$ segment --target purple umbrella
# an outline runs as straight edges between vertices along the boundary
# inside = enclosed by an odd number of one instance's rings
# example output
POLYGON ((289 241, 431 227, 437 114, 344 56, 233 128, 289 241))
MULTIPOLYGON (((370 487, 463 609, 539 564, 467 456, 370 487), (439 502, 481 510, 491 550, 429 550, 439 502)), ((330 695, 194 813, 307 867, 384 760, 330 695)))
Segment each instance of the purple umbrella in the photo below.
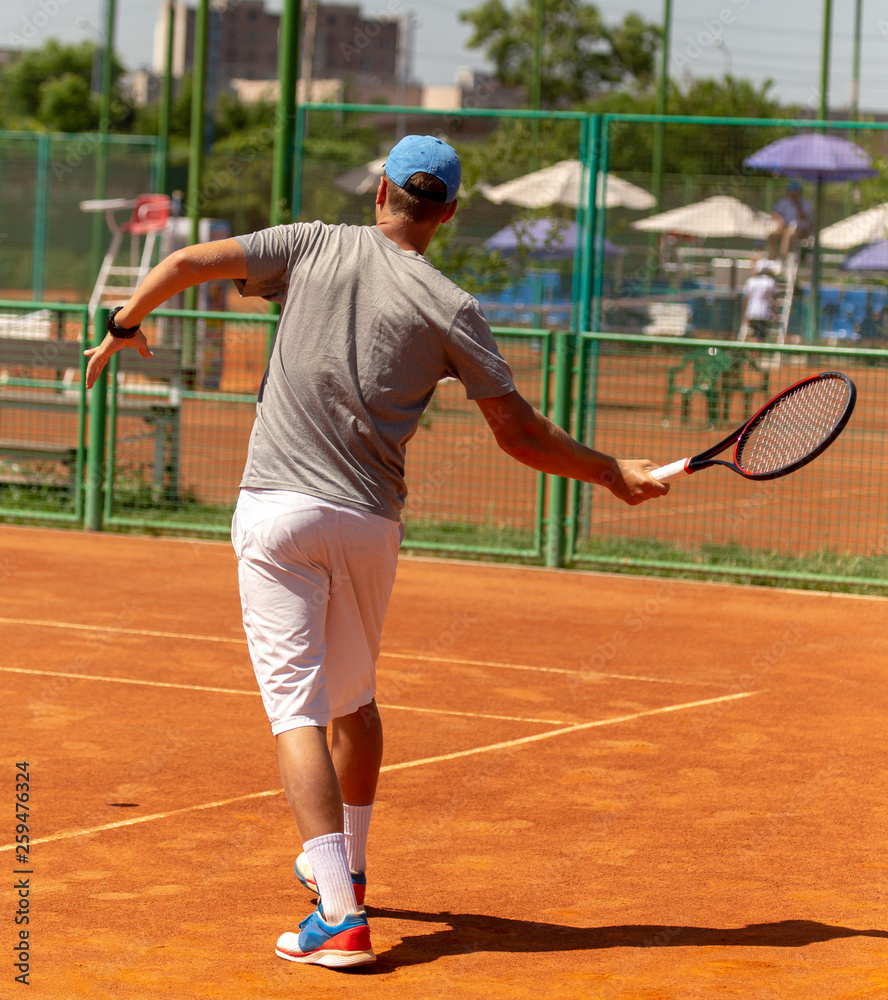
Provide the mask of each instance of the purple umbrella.
POLYGON ((873 168, 870 156, 861 148, 848 140, 819 133, 799 133, 792 136, 777 140, 744 159, 744 165, 751 168, 766 170, 785 176, 816 182, 852 180, 860 180, 877 176, 879 172, 873 168))
POLYGON ((863 247, 848 257, 842 265, 843 269, 847 270, 888 271, 888 239, 883 239, 863 247))
MULTIPOLYGON (((534 258, 568 259, 574 256, 577 244, 577 225, 574 221, 563 222, 549 217, 516 222, 500 230, 485 242, 485 247, 507 255, 523 248, 534 258)), ((605 238, 604 251, 606 257, 617 257, 626 252, 605 238)))
POLYGON ((814 182, 816 186, 816 207, 811 288, 813 309, 810 314, 812 324, 809 328, 810 339, 820 332, 820 249, 819 230, 822 211, 822 183, 832 181, 860 180, 878 176, 878 171, 873 168, 870 156, 860 147, 845 139, 816 132, 798 134, 775 141, 743 160, 744 166, 765 170, 781 175, 814 182))

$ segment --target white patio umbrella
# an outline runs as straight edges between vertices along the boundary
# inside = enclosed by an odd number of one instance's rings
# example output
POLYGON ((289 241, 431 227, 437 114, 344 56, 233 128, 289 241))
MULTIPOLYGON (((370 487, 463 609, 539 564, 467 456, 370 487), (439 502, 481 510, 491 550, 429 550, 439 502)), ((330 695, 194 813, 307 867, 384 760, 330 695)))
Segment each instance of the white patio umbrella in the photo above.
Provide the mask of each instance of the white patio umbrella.
POLYGON ((714 196, 699 202, 661 213, 632 223, 634 229, 651 232, 673 232, 688 236, 709 237, 765 239, 774 228, 775 222, 768 213, 755 210, 733 196, 714 196))
MULTIPOLYGON (((559 204, 574 208, 580 205, 580 180, 582 173, 582 164, 577 160, 564 160, 553 165, 495 186, 481 184, 478 189, 489 200, 497 204, 506 202, 529 208, 541 208, 559 204)), ((656 199, 649 192, 618 177, 608 173, 605 186, 599 178, 598 205, 602 205, 602 186, 605 190, 604 206, 608 208, 623 207, 638 210, 648 209, 656 205, 656 199)))
POLYGON ((374 190, 378 187, 386 157, 368 162, 360 167, 354 168, 334 180, 336 186, 347 193, 362 195, 374 190))
POLYGON ((884 203, 851 216, 821 230, 820 235, 820 246, 831 249, 848 249, 865 244, 869 244, 888 237, 888 203, 884 203))

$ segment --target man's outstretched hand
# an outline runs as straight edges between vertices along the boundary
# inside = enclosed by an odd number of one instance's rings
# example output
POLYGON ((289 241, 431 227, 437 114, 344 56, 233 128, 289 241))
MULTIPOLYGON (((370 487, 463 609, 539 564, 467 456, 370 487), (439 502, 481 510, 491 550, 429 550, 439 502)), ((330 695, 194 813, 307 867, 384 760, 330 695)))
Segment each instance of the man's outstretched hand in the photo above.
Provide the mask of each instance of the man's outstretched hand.
POLYGON ((91 389, 113 355, 118 351, 127 347, 136 348, 142 357, 151 358, 153 354, 148 345, 147 340, 143 332, 139 330, 135 337, 128 339, 116 338, 109 333, 105 337, 99 346, 84 351, 85 356, 89 358, 86 375, 86 388, 91 389))
POLYGON ((599 477, 599 483, 609 489, 617 498, 630 505, 634 506, 649 500, 664 496, 669 492, 669 485, 661 483, 650 476, 650 472, 658 466, 650 460, 622 460, 618 459, 613 462, 612 468, 599 477))

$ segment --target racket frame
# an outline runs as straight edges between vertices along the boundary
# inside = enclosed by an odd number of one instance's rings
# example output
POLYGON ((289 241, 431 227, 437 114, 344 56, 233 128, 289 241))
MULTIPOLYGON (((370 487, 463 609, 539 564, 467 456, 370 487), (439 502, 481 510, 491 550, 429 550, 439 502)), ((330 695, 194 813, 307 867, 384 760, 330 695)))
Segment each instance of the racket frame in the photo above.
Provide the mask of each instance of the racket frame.
POLYGON ((854 383, 846 374, 836 371, 826 371, 802 379, 782 390, 761 407, 747 422, 716 444, 695 456, 681 460, 656 471, 661 474, 657 477, 662 482, 679 477, 681 470, 688 474, 716 465, 721 465, 752 481, 767 481, 785 476, 807 465, 825 451, 835 440, 847 424, 856 405, 857 391, 854 383), (798 460, 776 470, 762 473, 752 473, 741 468, 737 461, 741 443, 749 430, 755 426, 763 414, 779 400, 795 391, 803 384, 828 377, 837 377, 846 383, 850 390, 844 411, 830 433, 809 453, 798 460), (734 444, 734 460, 729 462, 714 458, 734 444))

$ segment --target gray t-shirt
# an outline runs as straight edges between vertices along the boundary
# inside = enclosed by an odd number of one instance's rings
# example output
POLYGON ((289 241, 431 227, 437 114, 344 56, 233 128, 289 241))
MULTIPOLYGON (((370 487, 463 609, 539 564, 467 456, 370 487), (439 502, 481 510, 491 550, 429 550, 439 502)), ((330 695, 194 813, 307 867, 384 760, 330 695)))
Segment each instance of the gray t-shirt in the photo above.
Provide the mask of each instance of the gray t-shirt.
POLYGON ((514 383, 477 302, 415 252, 403 250, 374 226, 330 226, 319 222, 271 228, 238 238, 248 261, 248 279, 235 281, 242 295, 258 295, 281 304, 282 309, 270 361, 261 386, 242 487, 290 489, 398 520, 406 497, 404 477, 405 449, 441 378, 459 378, 469 399, 494 398, 514 390, 514 383))

